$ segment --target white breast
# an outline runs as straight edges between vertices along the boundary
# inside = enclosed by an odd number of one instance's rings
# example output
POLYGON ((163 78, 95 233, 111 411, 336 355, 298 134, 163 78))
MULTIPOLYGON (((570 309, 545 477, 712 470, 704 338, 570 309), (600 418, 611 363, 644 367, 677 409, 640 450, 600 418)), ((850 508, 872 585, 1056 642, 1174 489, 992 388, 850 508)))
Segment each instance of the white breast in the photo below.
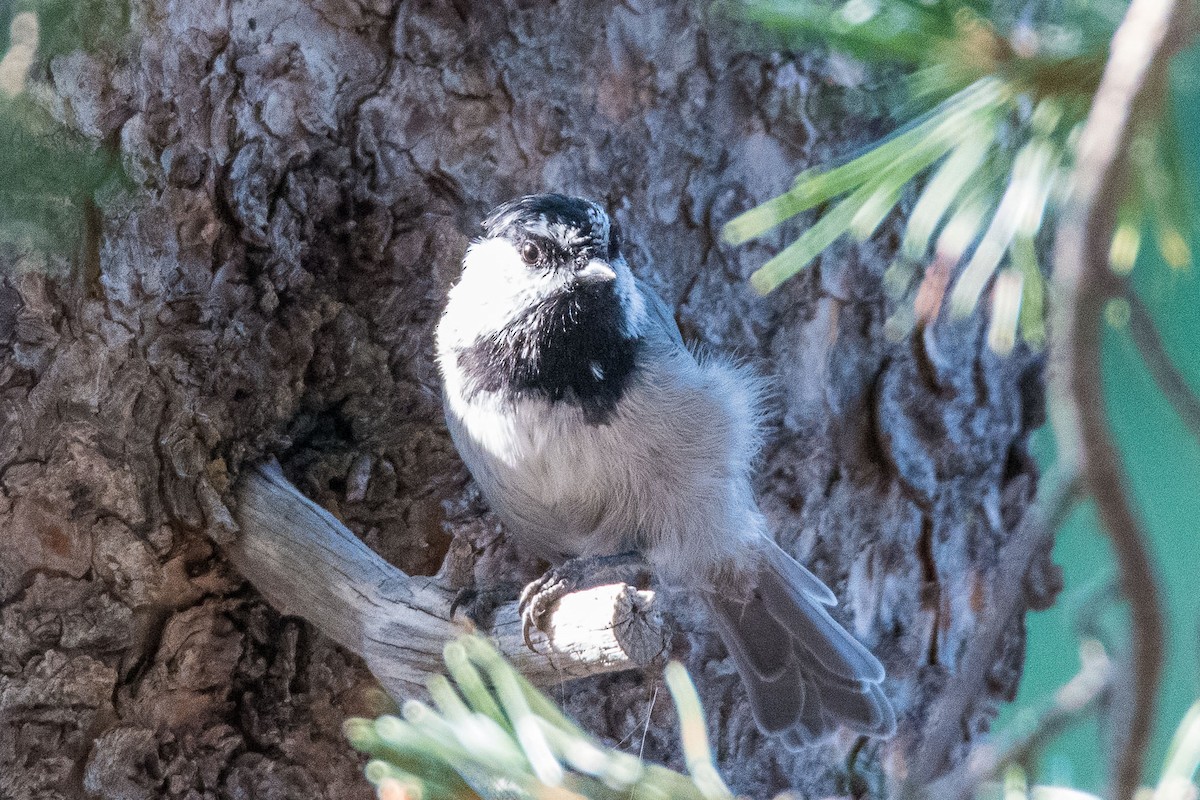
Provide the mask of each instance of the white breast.
POLYGON ((640 550, 663 571, 685 573, 705 566, 691 562, 727 559, 750 537, 761 535, 762 523, 749 489, 749 471, 756 434, 753 404, 753 379, 721 361, 698 366, 684 350, 675 364, 682 374, 639 375, 623 396, 617 413, 604 425, 587 425, 578 407, 541 400, 503 401, 493 394, 478 393, 468 402, 447 383, 447 419, 457 446, 493 508, 524 547, 552 560, 579 555, 598 555, 640 550))
POLYGON ((580 410, 572 406, 535 400, 504 403, 492 394, 466 401, 453 398, 447 401, 447 416, 455 442, 494 510, 525 547, 551 560, 583 554, 603 553, 608 549, 602 536, 596 536, 606 514, 611 516, 617 505, 610 499, 625 494, 618 488, 620 467, 612 449, 600 440, 613 438, 613 432, 584 424, 580 410))

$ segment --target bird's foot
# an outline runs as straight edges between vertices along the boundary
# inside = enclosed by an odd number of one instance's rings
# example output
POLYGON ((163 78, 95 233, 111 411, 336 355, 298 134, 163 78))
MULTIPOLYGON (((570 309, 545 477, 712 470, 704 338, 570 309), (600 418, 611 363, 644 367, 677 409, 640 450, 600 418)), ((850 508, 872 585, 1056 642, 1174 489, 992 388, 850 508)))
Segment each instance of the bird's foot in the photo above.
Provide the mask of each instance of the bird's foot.
POLYGON ((477 628, 490 629, 494 624, 494 615, 497 608, 517 596, 521 585, 506 582, 485 588, 469 587, 459 590, 451 603, 449 615, 452 620, 459 609, 477 628))
POLYGON ((550 610, 563 596, 579 590, 615 583, 626 583, 645 588, 649 582, 649 572, 646 564, 637 553, 630 552, 608 556, 595 556, 575 558, 550 568, 540 577, 529 583, 520 593, 518 607, 522 620, 522 630, 525 643, 532 650, 531 633, 535 628, 546 633, 550 610))

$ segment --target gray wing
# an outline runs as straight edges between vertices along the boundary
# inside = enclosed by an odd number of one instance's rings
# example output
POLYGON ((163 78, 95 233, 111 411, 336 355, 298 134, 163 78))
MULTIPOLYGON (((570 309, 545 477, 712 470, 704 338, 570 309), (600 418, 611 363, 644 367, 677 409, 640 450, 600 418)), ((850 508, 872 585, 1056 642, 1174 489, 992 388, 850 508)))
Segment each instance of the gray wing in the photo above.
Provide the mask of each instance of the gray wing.
POLYGON ((886 674, 879 661, 826 611, 825 607, 834 599, 831 591, 810 572, 771 542, 754 568, 737 577, 740 584, 754 589, 739 600, 736 592, 710 593, 704 597, 746 688, 756 722, 765 733, 787 733, 787 741, 798 746, 821 737, 840 724, 867 735, 886 738, 895 734, 896 714, 881 686, 886 674))
POLYGON ((635 278, 635 286, 645 300, 647 313, 651 322, 652 330, 646 330, 647 338, 652 338, 661 331, 663 342, 686 352, 688 352, 671 309, 659 295, 643 281, 635 278))

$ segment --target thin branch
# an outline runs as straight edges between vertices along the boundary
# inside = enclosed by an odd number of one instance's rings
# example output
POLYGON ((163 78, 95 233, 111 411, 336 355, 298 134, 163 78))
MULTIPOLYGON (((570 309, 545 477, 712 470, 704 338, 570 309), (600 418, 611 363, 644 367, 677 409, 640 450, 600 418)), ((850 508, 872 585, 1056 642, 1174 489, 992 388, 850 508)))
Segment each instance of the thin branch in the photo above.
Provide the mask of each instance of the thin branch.
POLYGON ((1114 676, 1113 666, 1102 645, 1092 640, 1081 647, 1081 668, 1075 676, 1057 691, 1051 700, 1027 724, 1019 720, 1013 724, 1015 729, 1004 741, 976 747, 964 768, 949 776, 930 789, 929 796, 966 800, 974 797, 982 783, 996 779, 1008 765, 1028 766, 1035 756, 1063 732, 1096 709, 1109 696, 1114 676))
POLYGON ((1200 398, 1193 392, 1186 379, 1168 354, 1164 343, 1151 314, 1135 290, 1130 286, 1125 296, 1130 306, 1130 334, 1156 384, 1196 439, 1200 443, 1200 398))
MULTIPOLYGON (((455 593, 427 578, 409 576, 374 553, 333 516, 305 497, 285 478, 276 462, 249 470, 236 486, 238 537, 225 550, 231 562, 281 612, 302 617, 339 644, 362 658, 383 686, 395 699, 423 692, 426 678, 443 671, 443 647, 464 632, 464 622, 449 618, 455 593)), ((645 666, 666 652, 667 637, 652 594, 621 583, 568 594, 550 614, 549 633, 532 632, 533 651, 524 643, 521 620, 514 602, 497 608, 493 630, 485 632, 510 662, 533 682, 546 686, 567 679, 645 666)))
POLYGON ((1051 409, 1061 462, 1078 471, 1095 501, 1102 526, 1111 539, 1119 563, 1121 588, 1131 607, 1131 675, 1127 686, 1132 694, 1113 706, 1129 720, 1114 720, 1115 743, 1110 795, 1121 800, 1132 797, 1138 786, 1152 726, 1163 655, 1163 624, 1156 578, 1146 546, 1144 530, 1132 506, 1118 452, 1109 427, 1101 379, 1101 334, 1105 304, 1120 288, 1106 261, 1115 226, 1117 206, 1127 187, 1129 164, 1127 155, 1136 125, 1147 110, 1160 106, 1169 59, 1183 43, 1191 23, 1188 0, 1133 0, 1112 42, 1110 56, 1080 140, 1072 190, 1055 243, 1053 279, 1059 295, 1055 319, 1051 391, 1054 398, 1051 409))

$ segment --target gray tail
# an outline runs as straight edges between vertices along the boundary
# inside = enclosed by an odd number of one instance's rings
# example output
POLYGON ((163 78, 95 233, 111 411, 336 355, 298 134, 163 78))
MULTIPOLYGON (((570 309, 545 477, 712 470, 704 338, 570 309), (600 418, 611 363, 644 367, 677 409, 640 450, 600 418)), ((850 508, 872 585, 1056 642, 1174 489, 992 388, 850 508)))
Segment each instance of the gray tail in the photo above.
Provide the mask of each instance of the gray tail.
POLYGON ((787 734, 794 746, 823 736, 840 724, 867 735, 887 737, 895 733, 896 714, 880 687, 886 673, 878 660, 831 617, 825 607, 836 605, 835 595, 814 575, 771 542, 763 549, 763 556, 744 578, 748 584, 741 598, 706 595, 707 603, 747 690, 756 722, 763 732, 787 734))

